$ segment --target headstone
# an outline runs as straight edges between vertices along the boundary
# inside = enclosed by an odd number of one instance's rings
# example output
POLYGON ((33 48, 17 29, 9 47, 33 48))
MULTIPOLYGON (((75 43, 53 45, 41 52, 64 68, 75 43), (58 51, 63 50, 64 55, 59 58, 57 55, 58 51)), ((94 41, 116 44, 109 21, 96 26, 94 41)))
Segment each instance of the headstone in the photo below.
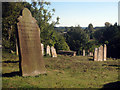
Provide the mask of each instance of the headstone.
POLYGON ((44 57, 44 45, 41 43, 42 54, 44 57))
POLYGON ((91 56, 93 56, 93 52, 91 52, 91 56))
POLYGON ((85 56, 85 50, 83 50, 83 56, 85 56))
POLYGON ((90 51, 89 56, 93 56, 93 52, 91 52, 90 51))
POLYGON ((52 57, 57 57, 57 54, 55 49, 52 45, 51 50, 52 57))
POLYGON ((101 58, 102 60, 100 61, 103 61, 103 46, 101 44, 100 48, 101 46, 101 58))
POLYGON ((73 55, 74 56, 76 56, 76 52, 74 50, 73 55))
POLYGON ((106 44, 104 44, 104 48, 103 55, 103 60, 106 61, 107 53, 107 48, 106 44))
POLYGON ((98 61, 101 61, 100 55, 101 57, 101 50, 99 46, 98 51, 98 61))
POLYGON ((47 55, 51 56, 50 47, 51 46, 47 45, 46 52, 47 55))
POLYGON ((95 48, 94 51, 94 61, 98 61, 98 48, 95 48))
POLYGON ((37 24, 37 20, 36 22, 35 18, 33 18, 30 11, 26 8, 24 8, 22 12, 22 16, 21 16, 18 18, 19 22, 17 23, 18 29, 19 42, 20 54, 20 69, 23 77, 24 76, 37 76, 35 75, 46 73, 46 71, 42 55, 41 48, 40 35, 39 31, 40 32, 39 26, 37 24))
POLYGON ((103 61, 103 46, 101 45, 98 49, 98 61, 103 61))

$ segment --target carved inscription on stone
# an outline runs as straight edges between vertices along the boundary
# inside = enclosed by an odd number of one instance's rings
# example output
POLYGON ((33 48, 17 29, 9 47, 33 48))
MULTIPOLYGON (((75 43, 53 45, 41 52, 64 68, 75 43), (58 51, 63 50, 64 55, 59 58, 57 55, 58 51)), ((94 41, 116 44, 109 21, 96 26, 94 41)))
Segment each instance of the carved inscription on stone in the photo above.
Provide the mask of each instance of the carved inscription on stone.
POLYGON ((34 76, 40 74, 42 74, 46 72, 43 59, 42 56, 41 44, 40 39, 40 30, 37 24, 35 19, 32 16, 30 11, 26 8, 24 8, 22 12, 22 16, 21 16, 18 18, 19 22, 17 24, 18 28, 19 44, 20 44, 19 46, 20 50, 21 62, 21 66, 20 66, 22 71, 22 75, 25 76, 34 76))

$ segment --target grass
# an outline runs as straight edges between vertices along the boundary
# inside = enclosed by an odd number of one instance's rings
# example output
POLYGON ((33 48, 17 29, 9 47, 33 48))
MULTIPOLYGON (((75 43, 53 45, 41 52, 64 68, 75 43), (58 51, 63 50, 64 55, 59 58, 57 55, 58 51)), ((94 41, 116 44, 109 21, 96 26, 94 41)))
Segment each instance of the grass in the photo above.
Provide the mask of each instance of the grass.
POLYGON ((9 53, 3 52, 2 59, 2 72, 3 76, 2 81, 3 88, 101 88, 106 84, 113 82, 117 82, 118 80, 118 70, 120 65, 118 65, 118 61, 120 61, 119 59, 117 60, 108 59, 106 62, 98 62, 92 61, 92 57, 74 56, 76 57, 62 56, 58 55, 58 58, 44 57, 45 65, 47 70, 47 74, 41 75, 39 75, 35 77, 23 77, 18 75, 19 69, 19 60, 18 56, 14 55, 9 53))

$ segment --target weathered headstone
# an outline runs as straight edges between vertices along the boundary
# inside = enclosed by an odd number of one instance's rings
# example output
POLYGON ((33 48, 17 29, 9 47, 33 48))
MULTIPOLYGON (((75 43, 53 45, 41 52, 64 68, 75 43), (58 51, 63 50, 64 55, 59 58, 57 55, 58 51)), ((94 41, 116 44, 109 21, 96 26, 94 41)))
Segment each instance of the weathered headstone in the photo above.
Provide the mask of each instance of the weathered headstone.
POLYGON ((47 45, 46 52, 47 55, 51 56, 50 47, 51 46, 47 45))
POLYGON ((106 44, 104 44, 104 48, 103 55, 103 60, 106 61, 107 53, 107 48, 106 44))
POLYGON ((95 48, 94 51, 94 61, 98 61, 98 48, 95 48))
POLYGON ((83 48, 83 56, 85 56, 85 50, 83 48))
POLYGON ((101 45, 98 49, 98 61, 103 61, 103 46, 101 45))
POLYGON ((89 56, 92 56, 92 52, 89 52, 89 56))
POLYGON ((51 50, 52 57, 57 57, 57 54, 55 49, 52 45, 51 50))
POLYGON ((76 56, 76 52, 74 50, 73 55, 74 56, 76 56))
POLYGON ((42 54, 44 57, 44 45, 41 43, 42 54))
POLYGON ((22 73, 22 76, 37 76, 35 75, 46 73, 46 71, 42 55, 41 49, 40 34, 39 35, 40 30, 38 25, 37 24, 37 20, 36 22, 35 18, 33 18, 30 11, 26 8, 24 8, 22 12, 22 16, 21 16, 18 18, 19 22, 17 23, 18 29, 19 42, 20 54, 20 69, 22 73))
POLYGON ((101 57, 100 59, 101 55, 101 50, 99 46, 98 51, 98 56, 97 54, 98 58, 98 61, 101 61, 101 57))
POLYGON ((101 56, 102 60, 100 61, 103 61, 103 46, 101 44, 100 48, 101 46, 101 56))

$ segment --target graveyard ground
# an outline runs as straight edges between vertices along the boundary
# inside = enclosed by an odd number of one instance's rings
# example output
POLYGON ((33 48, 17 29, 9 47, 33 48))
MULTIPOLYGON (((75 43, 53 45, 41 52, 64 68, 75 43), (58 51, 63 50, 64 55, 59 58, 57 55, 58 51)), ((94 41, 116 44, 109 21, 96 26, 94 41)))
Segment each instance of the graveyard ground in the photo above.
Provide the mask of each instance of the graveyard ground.
MULTIPOLYGON (((115 83, 117 84, 119 83, 118 78, 118 72, 120 65, 118 65, 118 61, 120 61, 120 59, 117 60, 109 59, 105 62, 98 62, 92 61, 92 57, 90 57, 84 56, 86 57, 80 56, 71 57, 69 56, 58 56, 57 58, 45 57, 44 56, 45 65, 47 70, 47 74, 41 75, 39 75, 35 77, 25 77, 19 76, 19 59, 16 55, 5 52, 3 52, 2 57, 2 74, 3 76, 2 81, 3 85, 2 83, 3 88, 100 88, 105 87, 108 85, 112 86, 111 83, 115 83)), ((34 60, 33 61, 34 63, 34 60)))

